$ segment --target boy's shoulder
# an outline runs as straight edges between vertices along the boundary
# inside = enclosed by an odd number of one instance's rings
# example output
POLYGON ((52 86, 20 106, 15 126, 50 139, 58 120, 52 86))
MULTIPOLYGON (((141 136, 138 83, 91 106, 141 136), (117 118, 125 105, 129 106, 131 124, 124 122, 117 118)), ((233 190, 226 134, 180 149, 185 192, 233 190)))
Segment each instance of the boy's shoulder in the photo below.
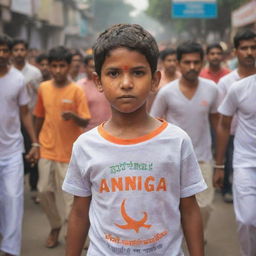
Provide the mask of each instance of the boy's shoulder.
MULTIPOLYGON (((164 140, 168 140, 173 141, 178 143, 185 140, 189 140, 189 137, 186 132, 179 127, 173 124, 164 121, 167 125, 165 129, 161 131, 158 135, 148 140, 149 141, 157 143, 162 141, 164 140)), ((106 143, 110 146, 109 141, 104 138, 100 133, 99 129, 100 125, 86 132, 79 136, 76 142, 77 145, 82 145, 89 144, 96 145, 97 143, 98 142, 102 144, 106 143)), ((140 144, 134 144, 135 147, 140 144)))

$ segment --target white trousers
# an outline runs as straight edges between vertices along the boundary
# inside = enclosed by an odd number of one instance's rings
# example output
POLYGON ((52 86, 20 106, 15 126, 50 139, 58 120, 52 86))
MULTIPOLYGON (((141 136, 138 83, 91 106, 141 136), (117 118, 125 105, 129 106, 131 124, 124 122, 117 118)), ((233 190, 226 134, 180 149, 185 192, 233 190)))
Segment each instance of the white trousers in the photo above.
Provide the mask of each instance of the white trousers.
POLYGON ((234 168, 233 187, 234 209, 236 217, 238 228, 239 241, 240 243, 241 256, 256 256, 256 167, 252 168, 234 168))
POLYGON ((5 159, 0 159, 0 232, 2 236, 2 242, 1 240, 0 250, 7 253, 14 255, 20 255, 21 243, 22 227, 23 209, 24 195, 23 197, 24 187, 24 172, 23 161, 21 153, 13 155, 9 158, 5 159))
POLYGON ((203 177, 206 183, 208 188, 200 193, 196 194, 196 198, 199 205, 203 223, 204 228, 204 232, 206 230, 209 220, 213 208, 212 203, 213 205, 214 193, 214 188, 212 182, 213 170, 212 163, 210 162, 199 162, 200 167, 202 174, 203 177))

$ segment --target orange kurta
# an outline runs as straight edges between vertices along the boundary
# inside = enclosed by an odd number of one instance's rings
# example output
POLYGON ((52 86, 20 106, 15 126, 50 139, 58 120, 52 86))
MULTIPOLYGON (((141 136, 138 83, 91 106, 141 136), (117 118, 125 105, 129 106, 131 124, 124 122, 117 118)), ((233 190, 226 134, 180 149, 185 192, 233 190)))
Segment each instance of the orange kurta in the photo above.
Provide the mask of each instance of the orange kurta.
POLYGON ((67 86, 61 88, 54 86, 53 81, 52 80, 41 83, 39 89, 37 103, 34 110, 34 116, 44 118, 44 122, 39 135, 39 141, 41 145, 40 157, 51 160, 62 162, 69 162, 71 156, 72 146, 74 142, 83 131, 73 120, 64 120, 61 115, 63 111, 72 111, 82 118, 89 119, 90 115, 85 94, 84 94, 83 90, 74 83, 70 82, 67 86))

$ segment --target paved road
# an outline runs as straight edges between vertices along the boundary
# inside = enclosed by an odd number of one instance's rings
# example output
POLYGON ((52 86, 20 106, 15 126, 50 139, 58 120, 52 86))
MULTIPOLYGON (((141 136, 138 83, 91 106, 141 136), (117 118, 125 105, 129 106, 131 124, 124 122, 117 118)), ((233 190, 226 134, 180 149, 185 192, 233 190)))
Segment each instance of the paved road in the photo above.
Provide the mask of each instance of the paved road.
MULTIPOLYGON (((236 230, 233 209, 233 205, 224 203, 221 198, 220 194, 216 193, 214 205, 214 210, 211 217, 206 236, 207 241, 206 250, 206 256, 239 256, 239 252, 236 234, 236 230)), ((63 256, 65 249, 64 235, 65 231, 63 230, 60 237, 61 244, 56 248, 52 249, 48 249, 44 247, 44 243, 49 231, 49 225, 39 205, 35 205, 31 200, 27 191, 25 192, 25 211, 23 231, 23 247, 21 256, 63 256)))

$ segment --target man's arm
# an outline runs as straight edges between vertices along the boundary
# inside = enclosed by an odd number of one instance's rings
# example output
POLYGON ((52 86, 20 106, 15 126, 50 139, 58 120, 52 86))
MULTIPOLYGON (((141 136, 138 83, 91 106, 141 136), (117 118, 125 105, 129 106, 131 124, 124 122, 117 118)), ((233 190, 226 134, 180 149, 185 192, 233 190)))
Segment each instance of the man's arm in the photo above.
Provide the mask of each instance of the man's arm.
POLYGON ((40 117, 35 117, 35 129, 37 138, 39 138, 39 136, 42 126, 43 126, 44 118, 40 117))
POLYGON ((202 220, 199 207, 196 200, 195 196, 185 198, 181 198, 180 202, 181 222, 182 225, 185 238, 188 248, 190 256, 203 256, 204 254, 204 246, 203 227, 202 220))
POLYGON ((217 128, 218 124, 219 114, 217 113, 211 113, 209 116, 210 122, 215 134, 217 133, 217 128))
POLYGON ((213 179, 213 183, 214 187, 220 188, 223 184, 224 174, 224 167, 223 169, 224 163, 224 158, 229 138, 230 133, 230 129, 232 120, 232 116, 230 116, 220 115, 220 116, 217 128, 217 135, 216 150, 216 154, 215 161, 216 161, 214 174, 213 179))
POLYGON ((90 224, 89 221, 89 209, 91 198, 92 197, 81 197, 75 196, 71 212, 69 217, 68 226, 67 239, 66 256, 80 256, 82 252, 86 237, 87 236, 90 224))
POLYGON ((31 112, 30 113, 28 106, 26 105, 22 105, 24 106, 20 106, 20 114, 21 120, 29 136, 32 143, 32 147, 26 157, 32 164, 39 159, 39 146, 36 134, 34 129, 31 112))
POLYGON ((69 111, 66 111, 62 113, 62 116, 64 120, 72 120, 79 126, 85 128, 89 123, 89 119, 82 118, 78 116, 78 115, 73 112, 69 111))

